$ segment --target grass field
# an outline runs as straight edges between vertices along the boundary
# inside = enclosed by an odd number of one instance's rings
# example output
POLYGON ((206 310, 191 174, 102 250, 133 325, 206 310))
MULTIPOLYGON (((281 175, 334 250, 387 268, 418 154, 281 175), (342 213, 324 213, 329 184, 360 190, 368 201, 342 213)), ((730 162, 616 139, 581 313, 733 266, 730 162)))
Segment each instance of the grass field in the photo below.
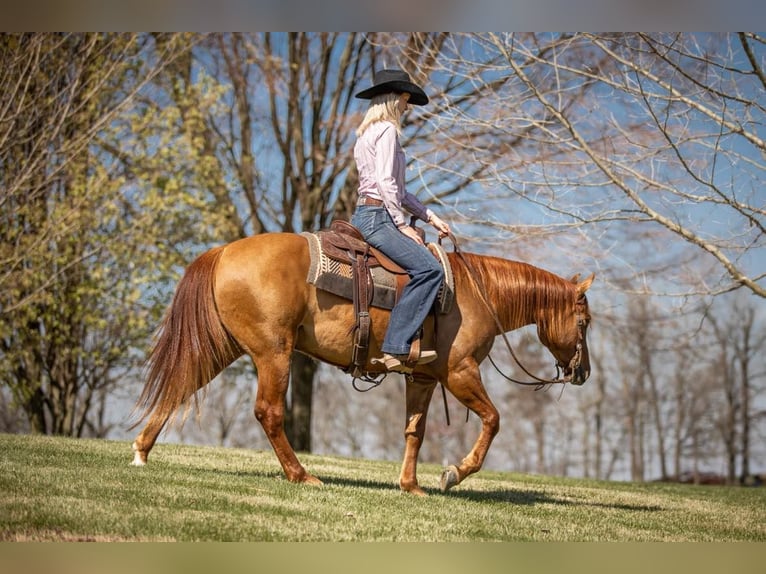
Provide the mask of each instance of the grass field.
POLYGON ((420 465, 420 482, 432 496, 422 498, 400 493, 397 483, 399 463, 305 455, 300 456, 307 468, 326 483, 322 488, 287 483, 272 452, 157 444, 146 467, 130 467, 131 446, 126 442, 9 435, 0 435, 0 541, 127 541, 471 541, 766 541, 766 489, 604 482, 482 471, 444 495, 437 490, 441 466, 420 465))

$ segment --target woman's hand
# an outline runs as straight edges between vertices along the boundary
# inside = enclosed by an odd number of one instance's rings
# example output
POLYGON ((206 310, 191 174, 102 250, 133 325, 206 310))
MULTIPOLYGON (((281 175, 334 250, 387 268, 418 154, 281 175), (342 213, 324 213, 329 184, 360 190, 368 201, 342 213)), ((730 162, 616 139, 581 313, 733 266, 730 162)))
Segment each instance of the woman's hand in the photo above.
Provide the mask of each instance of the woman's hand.
POLYGON ((428 221, 439 233, 439 237, 442 238, 447 237, 451 232, 449 225, 438 217, 436 214, 432 214, 428 221))

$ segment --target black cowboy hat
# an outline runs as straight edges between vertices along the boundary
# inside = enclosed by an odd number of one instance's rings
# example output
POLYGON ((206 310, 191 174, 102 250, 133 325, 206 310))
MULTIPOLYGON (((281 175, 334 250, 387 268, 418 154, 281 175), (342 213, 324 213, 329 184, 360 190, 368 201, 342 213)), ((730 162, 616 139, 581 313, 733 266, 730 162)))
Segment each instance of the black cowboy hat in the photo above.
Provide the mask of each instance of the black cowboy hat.
POLYGON ((409 103, 416 105, 424 105, 428 103, 429 99, 423 90, 411 81, 409 75, 404 71, 397 69, 383 69, 374 73, 373 78, 373 86, 356 94, 356 97, 362 99, 371 99, 375 96, 387 93, 410 93, 409 103))

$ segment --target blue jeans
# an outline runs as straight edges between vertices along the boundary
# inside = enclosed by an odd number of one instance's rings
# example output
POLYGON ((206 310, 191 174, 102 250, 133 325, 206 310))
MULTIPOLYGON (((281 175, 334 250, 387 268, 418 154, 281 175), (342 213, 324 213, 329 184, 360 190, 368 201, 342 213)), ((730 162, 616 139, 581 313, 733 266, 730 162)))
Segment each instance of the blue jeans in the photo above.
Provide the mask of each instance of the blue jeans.
POLYGON ((444 275, 441 265, 425 246, 419 244, 399 231, 385 208, 373 206, 358 206, 350 222, 358 228, 368 243, 382 252, 408 272, 410 279, 391 313, 388 328, 381 349, 384 353, 395 354, 405 354, 409 353, 411 343, 432 308, 444 275))

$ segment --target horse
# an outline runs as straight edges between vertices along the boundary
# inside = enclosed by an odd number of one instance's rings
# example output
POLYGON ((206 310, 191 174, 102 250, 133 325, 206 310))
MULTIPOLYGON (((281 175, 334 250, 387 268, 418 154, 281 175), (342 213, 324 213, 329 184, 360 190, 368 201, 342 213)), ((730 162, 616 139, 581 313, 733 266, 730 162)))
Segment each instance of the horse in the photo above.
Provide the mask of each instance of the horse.
MULTIPOLYGON (((169 419, 197 404, 198 392, 231 363, 246 353, 256 366, 258 381, 254 412, 289 482, 319 485, 321 480, 304 469, 285 435, 284 420, 291 356, 295 351, 341 368, 351 363, 354 310, 349 300, 317 288, 307 281, 310 253, 307 238, 295 233, 265 233, 209 249, 190 264, 178 284, 173 299, 159 327, 147 360, 147 378, 135 409, 142 412, 133 428, 147 421, 132 446, 135 466, 144 465, 158 436, 169 419)), ((581 386, 591 374, 586 334, 591 319, 586 294, 594 275, 580 282, 576 276, 568 280, 530 264, 456 250, 447 254, 454 273, 454 302, 448 313, 430 316, 423 327, 423 341, 431 339, 439 357, 433 362, 417 366, 406 378, 405 450, 398 483, 403 492, 425 495, 417 480, 417 459, 425 433, 428 407, 437 382, 480 418, 481 431, 472 449, 459 464, 446 466, 439 482, 443 493, 480 469, 499 427, 499 414, 483 386, 479 366, 489 353, 497 335, 536 323, 538 336, 564 372, 559 381, 581 386)), ((390 310, 370 307, 369 358, 379 356, 390 310)), ((383 374, 382 368, 368 360, 369 375, 383 374)))

